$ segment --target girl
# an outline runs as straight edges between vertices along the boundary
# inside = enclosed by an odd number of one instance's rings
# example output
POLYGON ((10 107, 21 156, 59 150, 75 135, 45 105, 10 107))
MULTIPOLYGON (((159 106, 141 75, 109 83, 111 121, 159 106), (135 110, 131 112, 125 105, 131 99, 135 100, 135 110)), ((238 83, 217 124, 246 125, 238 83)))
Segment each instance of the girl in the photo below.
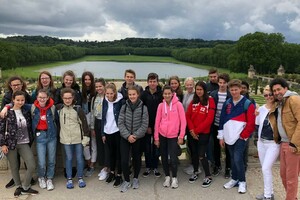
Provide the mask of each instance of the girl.
POLYGON ((105 88, 105 94, 106 92, 105 98, 103 101, 103 106, 101 126, 102 139, 105 146, 105 151, 109 156, 110 164, 109 164, 111 172, 106 180, 107 184, 115 180, 113 187, 119 187, 123 181, 121 177, 121 173, 122 173, 121 169, 120 158, 120 132, 118 126, 117 127, 119 114, 122 105, 122 101, 123 97, 121 93, 118 93, 115 84, 109 83, 105 88), (116 166, 117 167, 117 171, 115 175, 116 166))
POLYGON ((84 111, 79 107, 75 105, 75 91, 70 88, 65 88, 61 90, 61 97, 63 100, 64 105, 59 112, 60 128, 60 143, 63 144, 65 155, 67 181, 66 185, 67 189, 71 189, 75 187, 72 180, 72 163, 73 155, 76 155, 77 165, 77 170, 78 184, 81 189, 87 185, 83 179, 83 170, 84 166, 83 153, 83 145, 87 145, 85 144, 88 143, 89 129, 87 123, 86 117, 84 111))
POLYGON ((181 88, 180 80, 178 76, 171 76, 169 80, 168 85, 170 85, 172 89, 172 91, 176 93, 176 95, 180 102, 184 101, 183 100, 183 92, 181 88))
POLYGON ((159 104, 156 117, 154 137, 155 143, 160 148, 162 163, 165 175, 165 180, 163 184, 164 187, 167 187, 178 188, 177 171, 178 158, 177 155, 179 145, 183 144, 183 139, 185 134, 186 124, 185 114, 184 109, 182 105, 178 100, 176 93, 172 93, 172 88, 166 84, 163 89, 163 102, 159 104), (170 174, 169 169, 168 156, 170 156, 170 162, 172 174, 172 182, 170 185, 170 174))
POLYGON ((139 189, 139 182, 138 177, 141 167, 141 155, 140 148, 141 138, 144 137, 148 127, 148 120, 149 120, 147 108, 139 98, 140 92, 139 88, 135 86, 130 86, 128 89, 128 99, 121 109, 119 117, 118 125, 120 130, 121 140, 120 144, 121 154, 121 164, 124 177, 125 181, 123 183, 121 187, 121 192, 126 192, 131 186, 130 182, 129 173, 129 160, 132 154, 132 161, 134 172, 133 182, 132 185, 133 189, 139 189))
MULTIPOLYGON (((87 121, 88 121, 88 125, 90 125, 91 111, 91 105, 92 99, 95 95, 96 91, 95 90, 95 83, 93 74, 91 72, 87 71, 82 74, 82 107, 86 115, 87 121)), ((87 145, 84 149, 84 156, 88 166, 86 171, 85 176, 90 176, 93 174, 94 170, 94 165, 96 161, 97 157, 97 148, 96 139, 95 135, 91 135, 91 146, 87 145)))
POLYGON ((264 193, 256 196, 256 199, 274 199, 274 194, 272 180, 272 167, 279 155, 280 149, 280 145, 275 143, 273 133, 274 131, 278 131, 276 124, 272 124, 269 120, 269 113, 274 112, 275 108, 275 99, 271 91, 269 86, 266 86, 263 91, 263 95, 267 103, 263 105, 258 109, 258 114, 256 117, 256 123, 258 130, 258 140, 257 145, 259 158, 262 168, 263 177, 264 181, 264 193))
POLYGON ((212 181, 211 175, 210 173, 208 161, 205 154, 207 146, 209 142, 210 130, 211 125, 214 119, 215 109, 215 104, 213 98, 208 96, 206 85, 203 81, 198 81, 195 87, 195 93, 193 99, 188 108, 186 115, 187 122, 190 136, 189 143, 194 171, 194 172, 188 182, 193 183, 198 179, 199 157, 202 164, 203 168, 205 172, 205 177, 202 184, 202 187, 209 187, 212 181))
POLYGON ((46 89, 51 98, 54 99, 56 92, 56 88, 55 88, 53 79, 51 73, 47 71, 42 71, 39 76, 36 90, 33 91, 32 94, 31 98, 33 102, 35 101, 37 96, 37 92, 41 89, 46 89))
POLYGON ((7 113, 7 117, 3 119, 0 119, 0 146, 2 150, 6 155, 9 162, 14 183, 17 187, 14 193, 14 196, 17 197, 23 194, 29 194, 33 195, 38 194, 38 191, 32 189, 30 184, 32 177, 35 170, 35 160, 30 145, 33 141, 33 136, 32 132, 30 111, 25 110, 23 106, 24 106, 26 94, 22 91, 17 91, 12 94, 12 98, 14 105, 7 113), (24 161, 27 167, 23 184, 21 186, 21 181, 19 172, 19 168, 18 153, 24 161))
POLYGON ((95 80, 95 88, 97 95, 92 98, 91 103, 91 121, 90 125, 91 133, 91 137, 96 137, 96 142, 97 150, 96 148, 98 163, 99 161, 99 166, 104 166, 98 175, 101 181, 106 179, 108 174, 108 170, 107 168, 109 165, 108 156, 105 156, 105 150, 101 135, 101 127, 102 113, 102 109, 103 101, 105 93, 105 86, 106 84, 104 78, 100 78, 95 80))

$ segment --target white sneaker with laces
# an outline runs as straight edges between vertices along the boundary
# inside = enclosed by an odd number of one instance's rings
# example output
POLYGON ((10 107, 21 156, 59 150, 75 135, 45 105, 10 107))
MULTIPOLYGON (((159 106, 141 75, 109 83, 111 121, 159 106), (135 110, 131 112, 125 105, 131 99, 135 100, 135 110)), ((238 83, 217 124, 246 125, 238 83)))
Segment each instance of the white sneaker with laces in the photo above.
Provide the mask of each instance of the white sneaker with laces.
POLYGON ((165 179, 164 183, 163 184, 164 187, 170 187, 170 176, 166 176, 165 179))
POLYGON ((226 189, 230 189, 234 187, 238 182, 238 181, 231 179, 231 180, 222 186, 226 189))
POLYGON ((175 177, 173 177, 172 180, 171 187, 174 189, 178 188, 178 179, 175 177))
POLYGON ((41 189, 45 189, 47 187, 46 182, 44 177, 40 177, 39 179, 38 177, 39 186, 41 189))
POLYGON ((104 169, 102 169, 98 175, 99 176, 99 180, 102 181, 106 179, 108 175, 108 172, 104 169))
POLYGON ((247 185, 246 187, 246 182, 239 182, 238 192, 242 194, 246 193, 247 189, 246 190, 247 185))
POLYGON ((50 191, 54 189, 54 187, 53 183, 51 179, 48 179, 46 183, 47 183, 47 190, 50 191))

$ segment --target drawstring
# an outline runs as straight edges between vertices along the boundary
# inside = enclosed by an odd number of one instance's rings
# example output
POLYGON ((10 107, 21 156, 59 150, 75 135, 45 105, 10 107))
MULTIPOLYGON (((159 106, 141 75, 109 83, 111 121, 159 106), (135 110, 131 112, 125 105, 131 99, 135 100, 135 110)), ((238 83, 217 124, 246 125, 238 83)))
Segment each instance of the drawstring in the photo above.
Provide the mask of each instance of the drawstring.
MULTIPOLYGON (((167 115, 167 103, 165 101, 164 104, 165 115, 167 115)), ((170 103, 170 112, 172 109, 172 100, 170 103)))

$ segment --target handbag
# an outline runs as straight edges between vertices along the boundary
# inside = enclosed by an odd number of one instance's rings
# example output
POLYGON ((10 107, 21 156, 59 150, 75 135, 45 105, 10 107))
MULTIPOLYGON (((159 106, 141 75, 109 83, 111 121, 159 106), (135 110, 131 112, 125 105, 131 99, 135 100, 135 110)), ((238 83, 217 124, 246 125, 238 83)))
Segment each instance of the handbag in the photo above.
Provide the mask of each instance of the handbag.
MULTIPOLYGON (((0 162, 3 158, 4 160, 5 154, 2 150, 2 148, 0 148, 0 162)), ((8 123, 6 119, 5 133, 4 136, 4 140, 6 140, 6 136, 8 135, 7 129, 7 125, 8 123)))

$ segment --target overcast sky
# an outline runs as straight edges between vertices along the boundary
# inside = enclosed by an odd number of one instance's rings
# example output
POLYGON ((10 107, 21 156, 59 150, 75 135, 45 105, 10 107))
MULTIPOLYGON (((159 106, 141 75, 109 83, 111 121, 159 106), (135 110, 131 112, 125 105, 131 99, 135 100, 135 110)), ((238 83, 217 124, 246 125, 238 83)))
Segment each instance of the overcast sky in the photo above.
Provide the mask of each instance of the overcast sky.
POLYGON ((265 32, 269 33, 274 32, 279 32, 283 34, 288 42, 300 43, 300 0, 184 0, 0 0, 0 36, 4 37, 10 35, 45 35, 63 38, 68 38, 78 40, 104 41, 122 39, 129 37, 172 38, 199 38, 207 40, 223 39, 228 40, 237 40, 243 35, 257 31, 265 32))

